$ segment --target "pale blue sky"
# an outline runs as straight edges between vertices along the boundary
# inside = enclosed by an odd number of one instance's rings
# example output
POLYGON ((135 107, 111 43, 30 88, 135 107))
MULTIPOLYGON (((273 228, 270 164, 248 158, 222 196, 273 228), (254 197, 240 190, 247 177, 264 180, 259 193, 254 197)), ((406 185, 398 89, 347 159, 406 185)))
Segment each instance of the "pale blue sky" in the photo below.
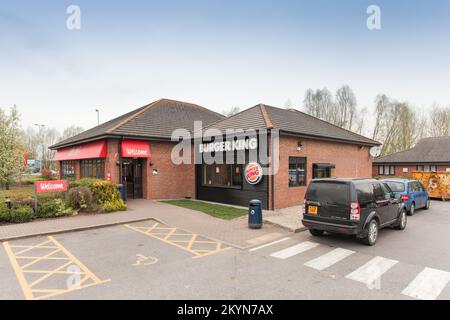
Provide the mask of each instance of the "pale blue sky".
POLYGON ((219 112, 234 106, 246 108, 261 102, 282 107, 288 98, 300 107, 306 89, 328 87, 332 92, 345 83, 354 89, 360 105, 372 107, 374 97, 379 93, 385 93, 394 98, 411 102, 419 108, 428 108, 434 102, 450 106, 450 0, 410 1, 323 0, 295 1, 235 0, 103 1, 95 0, 49 1, 8 1, 0 0, 0 106, 4 108, 17 104, 23 115, 24 126, 40 123, 61 129, 73 124, 88 128, 96 124, 95 108, 100 108, 103 121, 163 97, 198 103, 219 112), (382 15, 382 31, 369 31, 366 26, 366 8, 372 4, 380 5, 382 15), (66 27, 66 8, 73 3, 82 9, 81 31, 69 31, 66 27))

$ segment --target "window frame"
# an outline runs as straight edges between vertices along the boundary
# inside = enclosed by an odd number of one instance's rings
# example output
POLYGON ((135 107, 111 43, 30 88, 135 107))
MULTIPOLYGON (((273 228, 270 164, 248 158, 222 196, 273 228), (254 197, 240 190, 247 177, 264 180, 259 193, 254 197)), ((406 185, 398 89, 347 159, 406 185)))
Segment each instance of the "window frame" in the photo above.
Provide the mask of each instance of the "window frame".
POLYGON ((243 165, 239 164, 207 164, 203 163, 201 166, 201 185, 202 187, 213 188, 218 188, 229 189, 242 190, 243 188, 244 179, 243 174, 243 165), (231 179, 231 183, 233 183, 233 175, 234 177, 233 171, 235 171, 238 167, 240 171, 240 183, 235 185, 211 184, 207 184, 206 181, 206 170, 208 166, 225 166, 227 167, 231 166, 231 173, 230 177, 231 179))
POLYGON ((75 163, 76 164, 75 160, 64 160, 60 162, 61 170, 60 174, 61 178, 61 179, 68 180, 75 180, 77 177, 76 167, 75 163), (66 173, 69 166, 72 168, 73 174, 69 175, 66 173))
POLYGON ((105 159, 99 158, 96 158, 92 159, 84 159, 80 160, 80 177, 81 179, 86 178, 92 178, 104 180, 106 175, 105 174, 105 159))
POLYGON ((291 188, 297 188, 306 187, 308 184, 308 178, 307 157, 289 157, 288 160, 288 187, 291 188), (291 169, 291 165, 296 165, 296 184, 291 184, 291 171, 295 169, 291 169), (303 172, 304 178, 302 183, 299 183, 299 175, 300 177, 299 170, 299 166, 302 165, 303 167, 303 172))

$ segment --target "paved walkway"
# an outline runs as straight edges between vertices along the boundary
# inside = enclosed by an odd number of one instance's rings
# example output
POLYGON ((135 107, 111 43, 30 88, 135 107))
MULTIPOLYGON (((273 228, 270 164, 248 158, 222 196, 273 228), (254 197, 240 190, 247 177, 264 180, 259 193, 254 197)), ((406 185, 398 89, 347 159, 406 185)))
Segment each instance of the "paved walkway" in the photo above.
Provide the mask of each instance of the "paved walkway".
POLYGON ((4 241, 42 235, 70 232, 129 223, 146 220, 154 219, 166 224, 211 238, 219 240, 239 248, 246 248, 281 238, 287 235, 289 231, 270 225, 266 225, 260 230, 250 230, 247 226, 247 217, 243 217, 229 221, 215 218, 203 213, 153 201, 145 200, 135 200, 128 203, 129 210, 125 212, 119 212, 107 214, 81 215, 56 219, 35 221, 30 223, 0 226, 0 241, 4 241))
POLYGON ((274 211, 264 211, 264 221, 271 224, 285 229, 289 231, 298 233, 307 229, 302 225, 301 220, 302 218, 303 206, 296 206, 282 209, 278 209, 274 211))

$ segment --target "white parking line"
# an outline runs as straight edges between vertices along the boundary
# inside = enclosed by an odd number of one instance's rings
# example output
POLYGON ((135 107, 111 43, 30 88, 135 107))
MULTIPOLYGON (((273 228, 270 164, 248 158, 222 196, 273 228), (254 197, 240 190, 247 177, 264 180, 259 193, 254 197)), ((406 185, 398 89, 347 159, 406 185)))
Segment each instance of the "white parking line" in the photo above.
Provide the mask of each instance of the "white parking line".
POLYGON ((318 246, 319 245, 318 243, 314 243, 307 241, 306 241, 299 244, 271 254, 270 256, 273 257, 281 259, 286 259, 314 248, 318 246))
POLYGON ((373 284, 386 272, 396 264, 398 263, 398 261, 385 258, 377 256, 353 272, 347 275, 346 278, 363 283, 369 286, 373 284))
POLYGON ((324 270, 344 259, 356 252, 353 251, 341 248, 337 248, 317 258, 307 262, 304 265, 320 271, 324 270))
POLYGON ((430 268, 425 268, 422 272, 418 274, 416 278, 403 290, 402 294, 408 296, 419 299, 424 300, 435 300, 441 293, 447 285, 450 280, 450 273, 448 272, 430 268))
POLYGON ((287 237, 285 238, 279 239, 279 240, 256 247, 249 250, 249 252, 253 252, 270 246, 286 241, 290 239, 291 238, 287 237))

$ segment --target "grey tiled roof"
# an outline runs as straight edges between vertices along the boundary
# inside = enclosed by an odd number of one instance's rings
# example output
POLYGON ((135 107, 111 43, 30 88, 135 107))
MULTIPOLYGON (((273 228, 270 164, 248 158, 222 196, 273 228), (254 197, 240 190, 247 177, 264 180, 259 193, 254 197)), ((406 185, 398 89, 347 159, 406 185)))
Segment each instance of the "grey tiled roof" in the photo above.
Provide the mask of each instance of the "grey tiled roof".
POLYGON ((247 130, 251 128, 256 130, 261 129, 278 129, 282 132, 318 138, 335 140, 352 143, 368 145, 373 146, 381 143, 368 138, 314 117, 294 109, 288 110, 261 104, 244 111, 231 117, 227 118, 212 125, 208 128, 215 128, 225 132, 226 128, 247 130))
POLYGON ((81 133, 73 137, 57 143, 50 148, 55 149, 84 142, 88 140, 97 139, 108 136, 114 136, 137 137, 161 139, 170 139, 172 132, 176 129, 181 128, 188 129, 192 134, 195 120, 203 121, 203 126, 207 126, 225 118, 224 116, 198 105, 167 99, 162 99, 140 108, 81 133))
POLYGON ((414 148, 375 159, 373 160, 373 164, 388 163, 444 163, 442 162, 450 163, 450 135, 445 137, 441 137, 427 138, 420 140, 414 148))

